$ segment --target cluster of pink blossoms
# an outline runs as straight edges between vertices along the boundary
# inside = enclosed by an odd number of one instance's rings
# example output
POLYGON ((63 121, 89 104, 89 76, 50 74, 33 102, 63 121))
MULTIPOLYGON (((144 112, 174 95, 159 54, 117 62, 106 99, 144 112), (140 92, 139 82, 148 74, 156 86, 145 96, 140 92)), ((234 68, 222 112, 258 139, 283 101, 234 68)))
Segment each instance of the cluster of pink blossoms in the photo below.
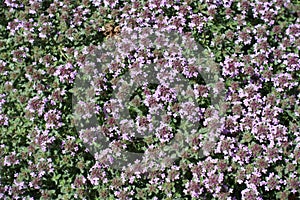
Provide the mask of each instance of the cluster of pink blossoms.
POLYGON ((82 0, 78 1, 60 0, 6 0, 1 3, 0 46, 0 199, 214 199, 296 199, 300 194, 300 128, 300 84, 300 21, 299 2, 292 0, 199 0, 156 0, 142 1, 82 0), (187 56, 198 51, 195 42, 203 47, 206 57, 214 62, 187 56), (144 155, 144 160, 131 160, 134 153, 144 155), (119 160, 126 160, 127 165, 120 168, 114 167, 119 160), (75 87, 77 82, 88 83, 88 89, 75 87), (179 83, 184 83, 190 86, 182 88, 179 83), (182 37, 172 37, 172 32, 182 37), (211 75, 219 71, 219 77, 211 75), (104 150, 94 154, 97 148, 104 150), (75 94, 82 98, 74 99, 75 94))

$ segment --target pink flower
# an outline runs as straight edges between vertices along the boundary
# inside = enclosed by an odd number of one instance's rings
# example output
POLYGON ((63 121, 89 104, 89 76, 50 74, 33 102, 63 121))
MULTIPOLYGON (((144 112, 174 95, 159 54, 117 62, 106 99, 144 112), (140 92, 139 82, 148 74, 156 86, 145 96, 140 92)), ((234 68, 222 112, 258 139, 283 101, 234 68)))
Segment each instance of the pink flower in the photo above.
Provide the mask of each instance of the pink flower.
POLYGON ((74 80, 77 73, 74 69, 72 64, 70 63, 65 64, 67 65, 60 65, 54 74, 56 76, 58 76, 61 82, 64 83, 64 82, 73 83, 74 80))
POLYGON ((49 129, 58 128, 62 126, 62 122, 60 121, 61 119, 61 112, 59 110, 53 109, 55 110, 51 110, 44 114, 44 119, 46 122, 46 128, 49 129))

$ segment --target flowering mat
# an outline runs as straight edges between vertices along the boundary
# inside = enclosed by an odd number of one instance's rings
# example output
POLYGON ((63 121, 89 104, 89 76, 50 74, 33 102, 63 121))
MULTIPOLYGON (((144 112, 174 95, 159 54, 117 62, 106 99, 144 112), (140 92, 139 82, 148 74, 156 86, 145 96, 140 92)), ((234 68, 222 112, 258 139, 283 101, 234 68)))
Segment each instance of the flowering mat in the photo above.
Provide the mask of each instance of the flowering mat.
POLYGON ((299 199, 300 183, 300 62, 299 58, 300 42, 300 0, 196 0, 119 0, 2 0, 0 7, 0 199, 97 199, 101 200, 150 199, 156 200, 191 199, 225 199, 232 200, 247 199, 286 200, 299 199))

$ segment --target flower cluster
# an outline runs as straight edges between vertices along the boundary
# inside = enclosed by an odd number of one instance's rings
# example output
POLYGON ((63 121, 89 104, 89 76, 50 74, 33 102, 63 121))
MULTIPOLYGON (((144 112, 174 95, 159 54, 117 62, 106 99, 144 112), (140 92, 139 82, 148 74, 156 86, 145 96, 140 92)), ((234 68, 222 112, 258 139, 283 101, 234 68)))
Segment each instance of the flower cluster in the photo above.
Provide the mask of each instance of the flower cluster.
POLYGON ((6 125, 7 127, 8 123, 8 118, 6 114, 4 113, 3 112, 3 108, 2 108, 4 103, 6 102, 5 97, 6 95, 5 94, 1 94, 0 97, 0 125, 6 125))
POLYGON ((300 21, 299 2, 292 0, 249 0, 163 0, 133 1, 91 0, 72 1, 68 0, 6 0, 1 3, 0 17, 0 199, 192 199, 297 199, 300 194, 300 100, 300 58, 300 21), (144 159, 133 159, 142 154, 144 159), (120 161, 126 164, 116 168, 120 161))

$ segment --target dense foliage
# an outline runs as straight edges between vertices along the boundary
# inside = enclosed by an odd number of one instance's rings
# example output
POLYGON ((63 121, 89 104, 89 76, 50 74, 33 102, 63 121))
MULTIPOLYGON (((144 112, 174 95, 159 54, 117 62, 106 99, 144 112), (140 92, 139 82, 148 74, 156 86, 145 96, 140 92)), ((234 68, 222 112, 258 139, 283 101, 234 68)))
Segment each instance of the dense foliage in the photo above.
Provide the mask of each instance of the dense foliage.
MULTIPOLYGON (((249 199, 297 199, 300 189, 300 62, 299 58, 300 44, 300 3, 296 0, 249 0, 175 0, 124 1, 104 0, 2 0, 0 7, 0 199, 249 199), (174 32, 185 38, 193 38, 211 60, 210 71, 219 71, 219 77, 201 76, 206 74, 189 59, 181 58, 189 51, 173 48, 172 41, 162 42, 165 48, 158 48, 147 46, 134 48, 125 46, 114 54, 114 60, 108 60, 107 68, 95 72, 86 63, 93 56, 101 55, 101 45, 114 41, 123 42, 135 32, 142 38, 147 38, 151 31, 174 32), (184 151, 168 164, 162 164, 153 160, 144 165, 137 161, 122 168, 111 167, 119 155, 120 150, 146 154, 155 157, 155 149, 174 141, 182 124, 190 137, 177 139, 185 141, 184 151), (125 84, 118 88, 118 83, 130 70, 132 80, 137 81, 148 68, 142 67, 150 63, 158 67, 158 84, 149 83, 135 89, 126 105, 129 117, 125 118, 119 111, 122 106, 118 104, 122 94, 128 90, 125 84), (89 130, 79 131, 80 121, 74 114, 74 110, 84 118, 95 115, 97 120, 97 126, 106 137, 109 156, 92 153, 88 145, 94 139, 87 134, 89 130), (168 85, 174 74, 180 74, 190 85, 179 97, 168 85), (82 103, 74 106, 74 96, 90 92, 95 100, 94 104, 82 103), (76 87, 77 79, 86 81, 91 79, 91 91, 76 87), (196 103, 177 103, 189 94, 194 97, 196 103), (222 103, 215 106, 211 99, 222 92, 222 103), (160 120, 152 120, 152 116, 159 110, 166 111, 160 120), (142 134, 148 130, 150 134, 143 137, 135 137, 137 133, 142 134), (209 133, 214 133, 215 140, 209 140, 209 133), (216 81, 208 84, 208 80, 216 81), (133 125, 136 132, 132 132, 133 125)), ((183 39, 181 47, 192 49, 187 40, 183 39)), ((101 63, 106 59, 101 56, 101 63)))

